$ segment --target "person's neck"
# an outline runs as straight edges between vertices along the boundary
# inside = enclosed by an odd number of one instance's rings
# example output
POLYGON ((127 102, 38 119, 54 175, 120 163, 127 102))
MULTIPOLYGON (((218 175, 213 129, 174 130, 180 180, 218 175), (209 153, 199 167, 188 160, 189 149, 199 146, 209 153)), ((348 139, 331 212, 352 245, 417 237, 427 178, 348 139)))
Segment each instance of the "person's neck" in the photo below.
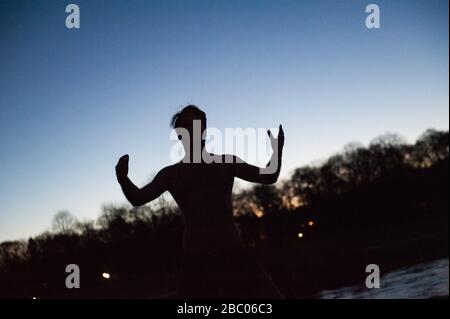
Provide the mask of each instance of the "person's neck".
POLYGON ((201 149, 199 154, 196 154, 196 156, 194 156, 194 151, 191 149, 189 152, 189 153, 185 151, 185 155, 182 160, 183 163, 202 163, 204 162, 203 155, 204 152, 208 152, 205 149, 204 145, 202 145, 201 149))

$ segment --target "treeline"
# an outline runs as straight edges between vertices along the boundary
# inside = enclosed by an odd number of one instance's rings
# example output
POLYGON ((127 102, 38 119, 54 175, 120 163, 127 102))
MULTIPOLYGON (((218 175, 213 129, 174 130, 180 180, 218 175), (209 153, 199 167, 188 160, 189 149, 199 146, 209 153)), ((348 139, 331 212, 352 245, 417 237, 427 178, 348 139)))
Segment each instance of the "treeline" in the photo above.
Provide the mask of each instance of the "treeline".
MULTIPOLYGON (((304 277, 312 275, 317 277, 322 265, 340 265, 336 271, 348 271, 348 260, 364 262, 369 248, 382 246, 386 254, 390 242, 401 241, 405 251, 414 251, 424 258, 432 258, 442 253, 442 247, 426 247, 427 253, 418 252, 415 238, 434 238, 435 233, 448 239, 449 185, 448 167, 449 133, 429 129, 412 145, 396 134, 388 134, 373 140, 368 147, 355 143, 347 145, 341 153, 333 156, 321 164, 299 168, 286 180, 275 185, 258 185, 235 193, 233 202, 236 221, 244 239, 255 251, 288 296, 302 296, 305 290, 315 291, 327 286, 318 279, 308 282, 304 277)), ((138 208, 105 205, 98 220, 80 222, 67 211, 58 212, 53 219, 52 231, 25 241, 11 241, 0 244, 0 297, 149 297, 162 295, 174 290, 174 278, 182 251, 181 242, 183 227, 182 218, 178 209, 163 197, 158 202, 138 208), (79 264, 82 274, 82 289, 68 290, 64 284, 66 264, 79 264), (105 273, 111 274, 109 280, 101 275, 105 273)), ((430 241, 429 245, 435 245, 436 241, 430 241)))

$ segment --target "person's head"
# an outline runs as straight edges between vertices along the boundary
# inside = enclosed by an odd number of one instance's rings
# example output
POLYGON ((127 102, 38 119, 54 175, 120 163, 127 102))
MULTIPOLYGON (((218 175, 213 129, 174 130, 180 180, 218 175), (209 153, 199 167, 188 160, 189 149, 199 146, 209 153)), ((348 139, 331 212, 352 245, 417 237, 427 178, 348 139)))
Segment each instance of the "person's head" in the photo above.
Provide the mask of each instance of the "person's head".
MULTIPOLYGON (((178 112, 172 116, 171 121, 171 126, 175 129, 185 129, 189 133, 191 145, 192 145, 192 141, 194 137, 194 124, 196 121, 200 126, 200 132, 202 139, 202 149, 204 145, 204 140, 206 132, 206 114, 200 108, 195 105, 187 105, 178 112)), ((180 133, 178 138, 181 139, 180 133)))
POLYGON ((186 105, 183 109, 172 116, 171 121, 171 126, 175 129, 180 128, 184 128, 191 132, 193 126, 193 120, 200 120, 201 124, 202 132, 206 129, 206 114, 199 108, 195 105, 186 105))

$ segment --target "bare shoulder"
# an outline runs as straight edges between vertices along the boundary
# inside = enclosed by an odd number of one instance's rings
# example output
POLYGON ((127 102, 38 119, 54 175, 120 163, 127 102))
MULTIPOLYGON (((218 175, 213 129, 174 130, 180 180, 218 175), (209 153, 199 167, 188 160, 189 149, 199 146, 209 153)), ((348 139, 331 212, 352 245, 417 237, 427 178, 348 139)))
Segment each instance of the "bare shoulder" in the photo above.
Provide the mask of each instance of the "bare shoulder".
POLYGON ((235 164, 244 163, 244 160, 238 156, 233 154, 225 154, 224 157, 224 163, 235 164))
POLYGON ((162 178, 170 179, 175 176, 176 171, 177 167, 177 164, 172 164, 174 165, 169 165, 163 168, 159 171, 158 175, 162 178))
POLYGON ((210 163, 225 164, 229 164, 244 163, 244 161, 239 157, 233 154, 214 154, 210 153, 209 156, 208 160, 210 163))

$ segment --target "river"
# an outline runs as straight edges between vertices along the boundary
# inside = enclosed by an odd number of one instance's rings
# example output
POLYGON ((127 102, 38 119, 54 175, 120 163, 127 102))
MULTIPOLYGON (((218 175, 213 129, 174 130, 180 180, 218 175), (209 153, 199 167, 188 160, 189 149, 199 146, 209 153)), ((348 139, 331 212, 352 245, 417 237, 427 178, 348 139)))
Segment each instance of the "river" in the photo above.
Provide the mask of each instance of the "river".
POLYGON ((319 298, 326 299, 421 299, 448 296, 449 292, 449 259, 446 258, 402 268, 383 274, 381 268, 380 281, 380 288, 367 289, 363 282, 363 286, 354 286, 324 291, 320 293, 319 298))

